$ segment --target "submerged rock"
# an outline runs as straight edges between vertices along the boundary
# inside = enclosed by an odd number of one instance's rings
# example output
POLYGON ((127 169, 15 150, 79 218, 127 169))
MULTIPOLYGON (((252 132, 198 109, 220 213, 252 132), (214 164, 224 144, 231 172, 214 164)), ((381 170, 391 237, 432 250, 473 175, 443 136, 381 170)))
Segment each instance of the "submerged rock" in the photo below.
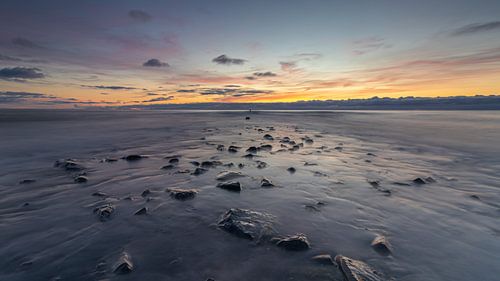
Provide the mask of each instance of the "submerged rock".
POLYGON ((67 171, 81 171, 85 169, 85 167, 74 160, 72 159, 67 159, 63 160, 57 160, 54 165, 56 167, 62 168, 66 170, 67 171))
POLYGON ((232 208, 223 215, 218 222, 217 226, 222 229, 236 236, 251 240, 258 240, 269 239, 274 233, 272 226, 273 216, 269 214, 244 209, 232 208))
POLYGON ((112 204, 107 204, 95 208, 94 211, 95 215, 96 213, 98 217, 101 221, 105 221, 109 220, 114 212, 115 208, 112 204))
POLYGON ((197 167, 192 174, 195 175, 200 175, 208 171, 207 169, 197 167))
POLYGON ((105 197, 109 196, 105 193, 101 192, 96 192, 92 193, 92 196, 99 197, 105 197))
POLYGON ((274 140, 274 138, 269 134, 265 134, 263 137, 264 139, 269 140, 274 140))
POLYGON ((261 180, 261 187, 274 187, 274 184, 268 179, 265 178, 261 180))
POLYGON ((166 165, 162 167, 161 168, 161 169, 166 170, 170 170, 174 168, 175 168, 175 166, 171 164, 167 164, 169 165, 166 165))
POLYGON ((222 171, 216 176, 216 180, 223 181, 225 181, 237 178, 245 176, 240 172, 232 171, 222 171))
POLYGON ((128 253, 124 252, 122 254, 116 263, 114 267, 114 268, 113 272, 117 274, 126 274, 131 272, 134 268, 134 265, 131 257, 128 253))
POLYGON ((77 183, 84 183, 88 181, 88 178, 84 176, 78 176, 74 178, 74 181, 77 183))
POLYGON ((123 159, 127 161, 135 161, 140 160, 144 158, 145 158, 145 156, 134 154, 130 155, 129 155, 122 158, 123 159))
POLYGON ((224 151, 225 150, 225 146, 221 144, 217 145, 216 149, 219 151, 224 151))
POLYGON ((242 187, 240 183, 236 181, 231 181, 233 182, 229 182, 219 183, 217 186, 217 187, 231 191, 233 191, 240 192, 242 189, 242 187))
POLYGON ((242 157, 249 159, 253 159, 251 158, 255 157, 255 155, 250 153, 245 155, 242 157))
POLYGON ((321 263, 319 264, 330 265, 335 265, 335 263, 331 255, 327 254, 321 254, 319 255, 313 256, 311 259, 316 262, 321 263))
POLYGON ((257 161, 257 167, 258 169, 262 169, 267 167, 267 163, 262 161, 257 161))
POLYGON ((146 197, 151 194, 151 191, 149 189, 145 189, 141 194, 142 197, 146 197))
POLYGON ((240 163, 238 164, 238 168, 243 169, 244 168, 244 164, 240 163))
POLYGON ((228 152, 234 153, 238 152, 239 148, 240 147, 232 146, 232 145, 228 147, 228 152))
POLYGON ((336 255, 335 260, 344 276, 347 281, 384 281, 383 277, 375 270, 365 263, 361 261, 352 259, 341 255, 336 255))
POLYGON ((30 184, 36 182, 36 180, 32 179, 25 179, 20 181, 19 180, 19 184, 30 184))
POLYGON ((144 207, 140 209, 135 212, 134 215, 144 215, 148 213, 148 208, 146 207, 144 207))
POLYGON ((266 144, 265 145, 261 145, 258 149, 260 150, 267 151, 271 151, 272 149, 272 145, 266 144))
POLYGON ((169 161, 170 164, 175 164, 179 163, 179 159, 177 158, 171 158, 169 161))
POLYGON ((419 176, 417 179, 416 177, 413 181, 413 183, 417 184, 418 185, 422 185, 427 183, 421 178, 419 176))
POLYGON ((258 148, 254 146, 249 147, 246 151, 246 152, 250 153, 255 154, 258 152, 258 148))
POLYGON ((310 248, 310 244, 307 238, 304 234, 295 234, 297 235, 290 236, 277 240, 276 245, 286 250, 295 251, 301 251, 306 250, 310 248))
POLYGON ((191 161, 190 163, 195 166, 200 166, 200 163, 197 161, 191 161))
POLYGON ((296 168, 292 167, 289 167, 287 170, 288 172, 292 174, 296 172, 296 168))
POLYGON ((197 190, 193 189, 167 189, 167 192, 169 192, 171 197, 178 200, 184 200, 193 199, 198 192, 197 190))
POLYGON ((373 241, 371 243, 372 248, 377 252, 382 255, 386 256, 391 254, 392 252, 391 248, 392 248, 386 237, 382 236, 378 235, 380 236, 375 237, 373 241))
POLYGON ((204 168, 210 168, 222 165, 223 163, 219 161, 215 161, 216 160, 212 161, 205 161, 201 162, 200 166, 204 168))

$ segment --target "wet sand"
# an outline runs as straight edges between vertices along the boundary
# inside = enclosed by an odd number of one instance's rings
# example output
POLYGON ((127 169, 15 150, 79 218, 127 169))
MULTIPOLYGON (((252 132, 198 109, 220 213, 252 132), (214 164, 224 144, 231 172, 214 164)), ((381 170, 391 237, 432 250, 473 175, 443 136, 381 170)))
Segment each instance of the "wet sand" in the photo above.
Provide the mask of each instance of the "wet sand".
POLYGON ((380 273, 382 280, 496 280, 500 274, 500 141, 500 112, 477 111, 353 112, 160 112, 16 111, 0 110, 0 241, 0 280, 218 280, 344 280, 345 276, 335 263, 325 264, 311 258, 319 254, 342 255, 365 263, 380 273), (269 214, 273 236, 283 237, 304 234, 310 244, 310 249, 292 251, 279 247, 273 239, 245 239, 223 229, 217 223, 231 207, 269 214), (116 272, 117 263, 123 258, 123 253, 128 253, 133 269, 123 274, 116 272), (390 253, 383 253, 370 245, 376 237, 384 237, 390 244, 390 253), (220 184, 228 181, 239 182, 242 191, 221 188, 220 184), (192 196, 178 198, 173 191, 178 190, 193 190, 192 196), (113 206, 110 215, 102 217, 102 206, 113 206), (220 175, 225 171, 237 172, 242 175, 220 175), (273 185, 262 185, 264 178, 273 185))

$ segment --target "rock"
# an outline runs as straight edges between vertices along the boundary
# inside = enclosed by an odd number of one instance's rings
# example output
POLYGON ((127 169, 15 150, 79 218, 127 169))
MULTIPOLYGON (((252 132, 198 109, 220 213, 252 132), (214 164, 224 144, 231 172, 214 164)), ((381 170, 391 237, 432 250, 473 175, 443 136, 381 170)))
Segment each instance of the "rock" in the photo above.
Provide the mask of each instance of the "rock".
POLYGON ((84 176, 78 176, 74 178, 74 181, 77 183, 84 183, 88 181, 88 178, 84 176))
POLYGON ((221 144, 217 145, 216 149, 219 151, 224 151, 225 150, 225 146, 221 144))
POLYGON ((141 194, 142 197, 146 197, 151 194, 151 191, 149 189, 145 189, 141 194))
POLYGON ((191 161, 190 163, 195 166, 200 166, 200 163, 197 161, 191 161))
POLYGON ((228 152, 233 153, 237 153, 239 148, 235 146, 229 146, 228 151, 228 152))
POLYGON ((338 151, 342 151, 343 149, 344 148, 340 146, 337 146, 333 148, 338 151))
POLYGON ((289 143, 290 142, 290 138, 288 137, 283 137, 281 141, 279 142, 285 143, 289 143))
POLYGON ((257 167, 258 169, 262 169, 267 167, 267 163, 262 161, 257 161, 257 167))
POLYGON ((296 151, 300 149, 300 146, 298 145, 293 145, 292 148, 288 149, 291 151, 296 151))
POLYGON ((430 177, 425 178, 425 181, 428 183, 432 183, 436 182, 436 180, 429 176, 430 177))
POLYGON ((179 159, 177 158, 171 158, 169 161, 170 164, 175 164, 179 163, 179 159))
POLYGON ((218 161, 204 161, 202 162, 201 162, 200 166, 204 168, 210 168, 218 166, 223 164, 222 162, 218 161))
POLYGON ((378 181, 368 181, 368 182, 372 187, 376 188, 380 186, 380 182, 378 181))
POLYGON ((372 248, 378 253, 382 255, 387 256, 391 254, 392 252, 391 248, 392 248, 386 237, 382 236, 376 236, 372 242, 371 243, 372 248))
POLYGON ((230 162, 231 163, 226 163, 222 165, 225 167, 233 167, 234 165, 234 163, 230 162))
POLYGON ((304 166, 316 166, 319 164, 316 163, 306 162, 305 161, 304 166))
POLYGON ((59 167, 64 169, 67 171, 72 171, 70 172, 77 171, 81 171, 85 169, 86 168, 82 165, 77 163, 75 160, 71 159, 66 159, 64 160, 57 160, 54 165, 55 167, 59 167))
POLYGON ((273 216, 269 214, 243 209, 232 208, 225 213, 220 219, 217 224, 218 227, 236 236, 251 240, 259 240, 269 239, 274 233, 272 226, 273 216))
POLYGON ((256 154, 258 152, 258 148, 254 146, 249 147, 246 151, 246 152, 253 154, 256 154))
POLYGON ((178 200, 184 200, 193 199, 198 192, 197 190, 193 189, 167 189, 167 192, 169 192, 171 197, 178 200))
POLYGON ((244 169, 244 164, 240 163, 238 164, 238 168, 242 169, 243 167, 244 169))
POLYGON ((335 265, 335 263, 331 255, 327 254, 321 254, 319 255, 313 256, 311 259, 314 261, 324 265, 335 265))
POLYGON ((144 207, 140 209, 135 212, 134 215, 144 215, 148 213, 148 208, 146 207, 144 207))
POLYGON ((216 180, 223 181, 225 181, 237 178, 245 176, 240 172, 232 171, 222 171, 216 176, 216 180))
POLYGON ((146 157, 140 155, 134 154, 130 155, 129 155, 122 158, 123 159, 127 161, 135 161, 140 160, 146 157))
POLYGON ((125 274, 129 273, 134 269, 134 265, 131 257, 128 253, 124 252, 122 254, 116 263, 113 272, 116 274, 125 274))
POLYGON ((92 196, 99 197, 105 197, 109 196, 105 193, 101 192, 96 192, 92 193, 92 196))
POLYGON ((365 263, 361 261, 356 260, 340 255, 335 256, 335 260, 347 281, 381 281, 385 280, 377 271, 373 269, 365 263))
POLYGON ((30 184, 36 182, 36 180, 32 179, 25 179, 20 181, 19 180, 19 184, 30 184))
POLYGON ((288 172, 292 174, 296 172, 296 169, 293 167, 289 167, 287 170, 288 172))
POLYGON ((111 158, 105 157, 107 158, 104 158, 101 162, 111 163, 113 162, 117 162, 118 160, 119 159, 111 158))
POLYGON ((274 185, 271 181, 265 178, 263 178, 260 182, 260 186, 263 187, 273 187, 274 185))
POLYGON ((422 185, 427 183, 421 178, 419 176, 417 179, 416 177, 413 181, 413 183, 417 184, 418 185, 422 185))
POLYGON ((480 197, 478 195, 472 194, 474 195, 470 195, 471 198, 476 200, 480 200, 480 197))
POLYGON ((107 204, 95 208, 94 211, 95 215, 96 213, 98 217, 101 221, 105 221, 109 220, 114 212, 115 208, 112 204, 107 204))
POLYGON ((371 152, 365 154, 368 156, 376 157, 374 156, 377 156, 373 153, 369 153, 371 152))
POLYGON ((161 169, 166 170, 170 170, 174 168, 175 168, 175 166, 171 164, 167 164, 169 165, 166 165, 162 167, 161 168, 161 169))
POLYGON ((307 238, 304 234, 295 234, 297 235, 290 236, 277 240, 276 245, 286 250, 293 251, 301 251, 306 250, 310 248, 310 244, 307 238))
POLYGON ((251 158, 255 157, 255 155, 250 153, 245 155, 242 157, 249 159, 253 159, 251 158))
POLYGON ((269 140, 274 140, 274 138, 269 134, 265 134, 263 137, 264 139, 269 140))
POLYGON ((207 169, 197 167, 192 174, 195 175, 200 175, 208 171, 207 169))
POLYGON ((240 183, 236 181, 232 181, 230 182, 219 183, 217 186, 217 187, 231 191, 233 191, 240 192, 242 189, 242 187, 240 183))
POLYGON ((248 117, 245 117, 245 120, 250 120, 250 117, 246 116, 248 117))
POLYGON ((261 145, 258 149, 260 150, 267 151, 271 151, 272 149, 272 145, 266 144, 265 145, 261 145))

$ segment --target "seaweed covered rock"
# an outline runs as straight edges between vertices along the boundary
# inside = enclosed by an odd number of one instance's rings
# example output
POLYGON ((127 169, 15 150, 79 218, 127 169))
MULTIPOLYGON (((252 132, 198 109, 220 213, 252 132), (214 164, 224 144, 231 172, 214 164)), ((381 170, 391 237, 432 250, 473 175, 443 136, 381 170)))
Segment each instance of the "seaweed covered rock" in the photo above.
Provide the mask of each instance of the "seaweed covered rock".
POLYGON ((244 209, 232 208, 223 215, 218 222, 217 226, 222 229, 236 236, 251 240, 268 240, 274 233, 272 226, 274 217, 270 214, 244 209))
POLYGON ((341 255, 336 255, 335 260, 347 281, 381 281, 386 280, 378 272, 365 263, 361 261, 352 259, 341 255))

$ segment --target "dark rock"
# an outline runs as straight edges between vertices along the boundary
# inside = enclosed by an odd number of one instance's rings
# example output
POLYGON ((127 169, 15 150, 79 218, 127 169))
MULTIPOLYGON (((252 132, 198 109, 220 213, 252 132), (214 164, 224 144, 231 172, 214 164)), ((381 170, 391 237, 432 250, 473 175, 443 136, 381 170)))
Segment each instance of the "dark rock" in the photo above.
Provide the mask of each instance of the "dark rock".
POLYGON ((268 179, 265 178, 261 180, 261 187, 274 187, 274 184, 268 179))
POLYGON ((198 192, 197 190, 193 189, 168 189, 167 191, 169 192, 171 197, 178 200, 184 200, 193 199, 198 192))
POLYGON ((245 120, 250 120, 250 117, 246 116, 248 117, 245 117, 245 120))
POLYGON ((179 159, 177 158, 171 158, 168 162, 171 164, 175 164, 179 163, 179 159))
POLYGON ((306 162, 305 161, 304 166, 316 166, 319 164, 316 163, 306 162))
POLYGON ((266 151, 271 151, 272 149, 272 145, 266 144, 267 145, 262 145, 257 149, 261 150, 266 151))
POLYGON ((22 180, 18 183, 21 184, 30 184, 36 182, 36 180, 32 179, 26 179, 22 180))
POLYGON ((296 172, 296 169, 293 167, 289 167, 287 170, 288 172, 292 174, 296 172))
POLYGON ((222 171, 217 175, 216 180, 223 181, 231 180, 232 179, 241 177, 245 176, 240 172, 232 171, 222 171))
POLYGON ((335 260, 343 274, 346 280, 347 281, 381 281, 386 280, 377 271, 373 269, 365 263, 361 261, 356 260, 340 255, 335 256, 335 260))
POLYGON ((148 213, 148 208, 146 207, 144 207, 140 209, 135 212, 134 215, 144 215, 148 213))
POLYGON ((112 204, 107 204, 95 208, 94 211, 95 215, 96 213, 98 217, 101 221, 105 221, 109 220, 114 212, 115 208, 112 204))
POLYGON ((250 147, 246 150, 246 152, 254 154, 258 152, 258 148, 254 146, 250 147))
POLYGON ((290 236, 277 240, 276 245, 286 250, 295 251, 301 251, 306 250, 310 248, 310 244, 307 238, 304 234, 295 234, 297 235, 290 236))
POLYGON ((290 142, 290 138, 289 137, 285 137, 279 142, 285 143, 289 143, 290 142))
POLYGON ((135 161, 140 160, 146 157, 140 155, 134 154, 130 155, 129 155, 122 158, 123 159, 127 161, 135 161))
POLYGON ((324 265, 335 265, 335 263, 331 255, 327 254, 321 254, 319 255, 313 256, 312 259, 314 261, 324 265))
POLYGON ((300 146, 298 145, 293 145, 292 148, 288 149, 291 151, 296 151, 300 149, 300 146))
POLYGON ((116 274, 125 274, 129 273, 134 269, 134 265, 131 257, 128 253, 124 252, 122 254, 116 263, 113 272, 116 274))
POLYGON ((188 169, 184 169, 186 170, 180 170, 175 172, 175 174, 187 174, 192 172, 188 169))
POLYGON ((197 167, 192 174, 195 175, 199 175, 203 174, 209 170, 206 169, 197 167))
POLYGON ((274 138, 269 134, 265 134, 263 137, 264 139, 269 140, 274 140, 274 138))
POLYGON ((145 189, 141 194, 142 197, 146 197, 151 194, 151 190, 147 189, 145 189))
POLYGON ((426 179, 425 177, 425 181, 428 183, 433 183, 437 181, 435 179, 431 177, 427 177, 426 179))
POLYGON ((225 150, 225 146, 221 144, 217 145, 216 149, 219 151, 224 151, 225 150))
POLYGON ((342 151, 343 149, 344 148, 340 146, 337 146, 333 148, 338 151, 342 151))
POLYGON ((222 165, 223 163, 219 161, 204 161, 201 163, 201 167, 206 168, 211 168, 222 165))
POLYGON ((74 181, 77 183, 84 183, 88 181, 88 178, 84 176, 78 176, 74 178, 74 181))
POLYGON ((244 169, 244 164, 240 163, 238 164, 238 168, 242 169, 243 167, 244 169))
POLYGON ((372 248, 378 253, 382 255, 387 256, 391 254, 392 252, 391 248, 392 248, 386 237, 382 236, 378 236, 374 238, 374 239, 371 243, 372 248))
POLYGON ((251 158, 255 157, 255 155, 250 153, 245 155, 242 157, 249 159, 253 159, 251 158))
POLYGON ((105 197, 109 196, 105 193, 101 192, 96 192, 92 193, 92 196, 99 197, 105 197))
POLYGON ((197 161, 191 161, 190 163, 195 166, 200 166, 200 163, 197 161))
POLYGON ((372 153, 368 152, 370 153, 366 153, 367 156, 371 156, 375 157, 376 155, 372 153))
POLYGON ((268 214, 244 209, 233 209, 235 208, 229 210, 222 216, 218 222, 218 227, 236 236, 251 240, 259 240, 268 239, 274 232, 272 225, 273 216, 268 214))
POLYGON ((376 188, 380 186, 380 182, 378 181, 368 181, 368 182, 372 187, 376 188))
POLYGON ((226 190, 240 192, 242 189, 242 187, 240 183, 236 181, 233 181, 229 182, 220 183, 216 186, 218 187, 226 190))
POLYGON ((161 169, 166 170, 170 170, 174 168, 175 168, 175 166, 171 164, 167 164, 169 165, 166 165, 162 167, 161 168, 161 169))
POLYGON ((478 195, 472 194, 474 195, 470 195, 471 198, 476 200, 480 200, 480 197, 478 195))
POLYGON ((267 163, 262 161, 257 161, 257 167, 258 169, 262 169, 267 167, 267 163))
POLYGON ((59 167, 64 169, 67 171, 81 171, 85 169, 85 167, 74 160, 72 159, 67 159, 63 160, 57 160, 54 165, 55 167, 59 167))
POLYGON ((233 146, 229 146, 228 151, 229 152, 234 153, 238 152, 239 148, 240 147, 233 146))
POLYGON ((419 176, 417 179, 416 177, 413 181, 413 183, 417 184, 418 185, 422 185, 427 183, 421 178, 419 176))

